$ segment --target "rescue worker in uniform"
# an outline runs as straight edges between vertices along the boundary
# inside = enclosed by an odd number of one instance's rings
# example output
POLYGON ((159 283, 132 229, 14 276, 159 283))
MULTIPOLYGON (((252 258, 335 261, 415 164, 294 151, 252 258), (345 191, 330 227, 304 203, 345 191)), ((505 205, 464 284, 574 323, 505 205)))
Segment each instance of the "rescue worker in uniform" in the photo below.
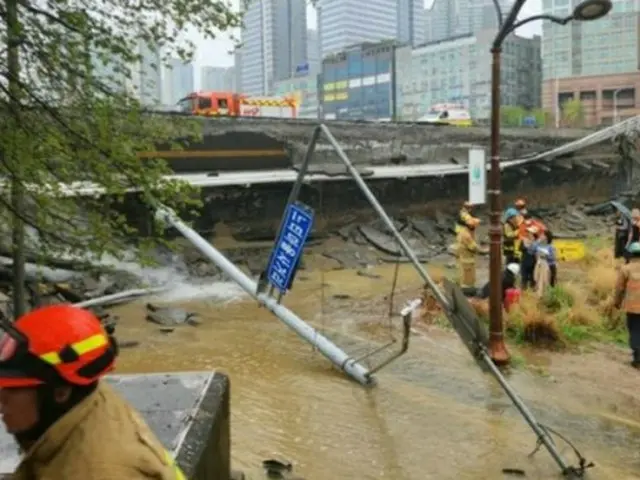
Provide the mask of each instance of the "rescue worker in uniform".
POLYGON ((514 208, 509 208, 505 213, 505 220, 503 224, 503 247, 504 263, 508 265, 512 263, 519 263, 516 247, 516 242, 519 238, 518 211, 514 208))
POLYGON ((518 221, 517 219, 518 224, 522 223, 524 220, 528 215, 527 205, 525 200, 521 198, 519 198, 514 202, 514 206, 519 216, 518 221))
POLYGON ((480 250, 475 239, 475 229, 480 222, 479 219, 471 217, 463 228, 460 228, 456 238, 456 244, 459 284, 462 289, 473 289, 475 293, 476 283, 476 256, 480 250))
POLYGON ((456 220, 455 231, 456 235, 462 230, 466 228, 470 220, 474 218, 472 213, 473 209, 473 205, 469 201, 465 201, 462 207, 459 212, 456 220))
MULTIPOLYGON (((520 265, 517 263, 508 263, 503 272, 501 287, 503 304, 505 302, 506 296, 508 290, 516 288, 517 284, 517 280, 520 272, 520 265)), ((490 296, 490 282, 487 282, 480 291, 479 298, 484 299, 488 299, 490 296)))
POLYGON ((626 314, 626 322, 629 335, 629 342, 632 353, 632 358, 631 365, 640 370, 640 243, 632 242, 627 249, 629 254, 628 258, 629 262, 621 267, 619 271, 615 290, 614 305, 618 309, 623 308, 626 314))
POLYGON ((13 323, 0 321, 2 332, 0 339, 0 409, 6 429, 16 440, 24 455, 11 479, 16 480, 105 480, 122 479, 187 480, 174 461, 136 411, 101 379, 113 367, 117 352, 115 340, 102 326, 98 318, 89 311, 69 305, 53 305, 31 311, 13 323))
POLYGON ((631 227, 631 223, 622 212, 618 211, 616 212, 614 242, 614 258, 618 259, 619 258, 624 257, 631 227))
POLYGON ((535 280, 534 273, 536 264, 535 247, 535 243, 537 239, 538 231, 537 227, 527 220, 525 223, 529 222, 526 228, 527 235, 521 240, 520 247, 520 255, 521 285, 523 291, 529 288, 535 288, 535 280))

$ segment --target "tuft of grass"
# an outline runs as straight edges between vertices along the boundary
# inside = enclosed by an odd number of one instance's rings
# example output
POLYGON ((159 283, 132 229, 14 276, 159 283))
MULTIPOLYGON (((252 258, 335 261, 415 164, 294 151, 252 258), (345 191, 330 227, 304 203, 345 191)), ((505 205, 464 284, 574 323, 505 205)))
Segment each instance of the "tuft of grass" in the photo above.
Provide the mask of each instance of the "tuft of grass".
POLYGON ((541 299, 539 299, 533 294, 525 291, 520 300, 505 317, 506 321, 505 329, 507 334, 517 342, 549 347, 556 345, 560 342, 560 332, 556 323, 551 313, 545 309, 541 299))
POLYGON ((544 294, 541 300, 542 303, 546 309, 552 312, 557 312, 567 308, 573 307, 574 303, 574 290, 566 287, 568 286, 557 285, 557 286, 549 288, 544 294))
POLYGON ((583 263, 581 274, 576 281, 561 284, 548 290, 541 299, 536 299, 532 293, 524 292, 522 300, 508 316, 507 332, 513 340, 539 346, 556 348, 593 341, 609 341, 617 343, 626 343, 626 332, 623 312, 613 309, 612 302, 619 265, 613 257, 610 247, 592 251, 588 259, 583 263))
MULTIPOLYGON (((562 283, 562 264, 560 268, 560 284, 551 288, 540 299, 532 292, 523 292, 519 303, 508 312, 504 312, 505 332, 509 340, 517 344, 526 344, 541 348, 555 349, 576 346, 586 349, 591 341, 610 342, 623 345, 627 343, 627 336, 624 313, 613 308, 612 302, 619 265, 608 247, 590 252, 590 259, 577 267, 578 271, 572 270, 572 281, 562 283)), ((421 318, 426 323, 449 327, 449 323, 429 291, 425 291, 421 318)), ((470 297, 469 302, 480 319, 487 324, 489 323, 489 301, 470 297)))

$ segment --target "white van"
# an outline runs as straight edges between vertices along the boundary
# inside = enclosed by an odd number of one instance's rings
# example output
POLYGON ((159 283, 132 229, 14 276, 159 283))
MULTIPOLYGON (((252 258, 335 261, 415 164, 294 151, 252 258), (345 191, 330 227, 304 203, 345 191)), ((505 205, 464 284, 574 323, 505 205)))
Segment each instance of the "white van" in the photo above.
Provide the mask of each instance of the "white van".
POLYGON ((431 107, 428 113, 417 120, 421 122, 440 125, 451 125, 467 127, 472 126, 473 123, 469 111, 461 105, 447 104, 439 104, 431 107))

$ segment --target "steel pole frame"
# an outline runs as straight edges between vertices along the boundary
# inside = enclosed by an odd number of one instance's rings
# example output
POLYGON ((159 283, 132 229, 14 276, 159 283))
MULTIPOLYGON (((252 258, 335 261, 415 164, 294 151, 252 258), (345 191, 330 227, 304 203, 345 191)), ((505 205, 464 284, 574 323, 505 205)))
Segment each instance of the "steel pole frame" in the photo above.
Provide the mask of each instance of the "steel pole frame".
POLYGON ((257 284, 201 236, 187 225, 171 210, 164 206, 156 206, 156 217, 175 228, 206 257, 217 266, 246 292, 265 307, 302 338, 315 347, 328 359, 335 365, 361 384, 367 386, 375 383, 374 379, 367 369, 358 363, 354 359, 284 306, 279 303, 277 299, 264 293, 257 293, 257 284))

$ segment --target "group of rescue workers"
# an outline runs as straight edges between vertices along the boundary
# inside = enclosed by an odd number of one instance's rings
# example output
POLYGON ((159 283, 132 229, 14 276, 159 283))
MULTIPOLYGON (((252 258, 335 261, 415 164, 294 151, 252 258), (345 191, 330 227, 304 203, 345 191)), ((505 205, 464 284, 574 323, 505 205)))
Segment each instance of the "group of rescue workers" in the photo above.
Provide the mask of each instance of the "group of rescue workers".
MULTIPOLYGON (((502 228, 502 251, 506 267, 502 276, 502 299, 506 310, 519 299, 521 290, 532 289, 538 296, 542 296, 547 288, 555 286, 557 281, 557 252, 553 242, 553 234, 541 221, 531 215, 524 200, 519 199, 504 212, 502 228), (520 289, 516 286, 520 275, 520 289)), ((616 222, 615 244, 614 249, 616 258, 624 258, 625 263, 619 270, 612 306, 625 312, 630 345, 632 352, 632 366, 640 369, 640 209, 633 209, 629 219, 619 212, 616 222)), ((476 242, 475 234, 480 220, 473 215, 473 206, 465 201, 458 215, 455 227, 456 237, 455 251, 457 255, 459 283, 463 290, 481 298, 489 298, 489 283, 485 284, 478 293, 476 289, 476 256, 487 251, 476 242)))
MULTIPOLYGON (((506 267, 503 273, 503 302, 519 293, 516 288, 518 275, 520 278, 521 289, 534 289, 538 295, 542 295, 546 288, 556 284, 557 276, 557 257, 552 234, 541 221, 535 218, 528 212, 526 202, 520 198, 514 205, 506 210, 503 217, 502 232, 502 251, 506 267)), ((465 201, 458 215, 455 227, 456 237, 455 249, 457 254, 460 286, 466 291, 474 291, 476 287, 476 258, 478 254, 487 252, 478 243, 475 238, 476 229, 481 221, 473 215, 472 205, 465 201)), ((489 288, 486 284, 481 290, 480 297, 487 297, 489 288)))

